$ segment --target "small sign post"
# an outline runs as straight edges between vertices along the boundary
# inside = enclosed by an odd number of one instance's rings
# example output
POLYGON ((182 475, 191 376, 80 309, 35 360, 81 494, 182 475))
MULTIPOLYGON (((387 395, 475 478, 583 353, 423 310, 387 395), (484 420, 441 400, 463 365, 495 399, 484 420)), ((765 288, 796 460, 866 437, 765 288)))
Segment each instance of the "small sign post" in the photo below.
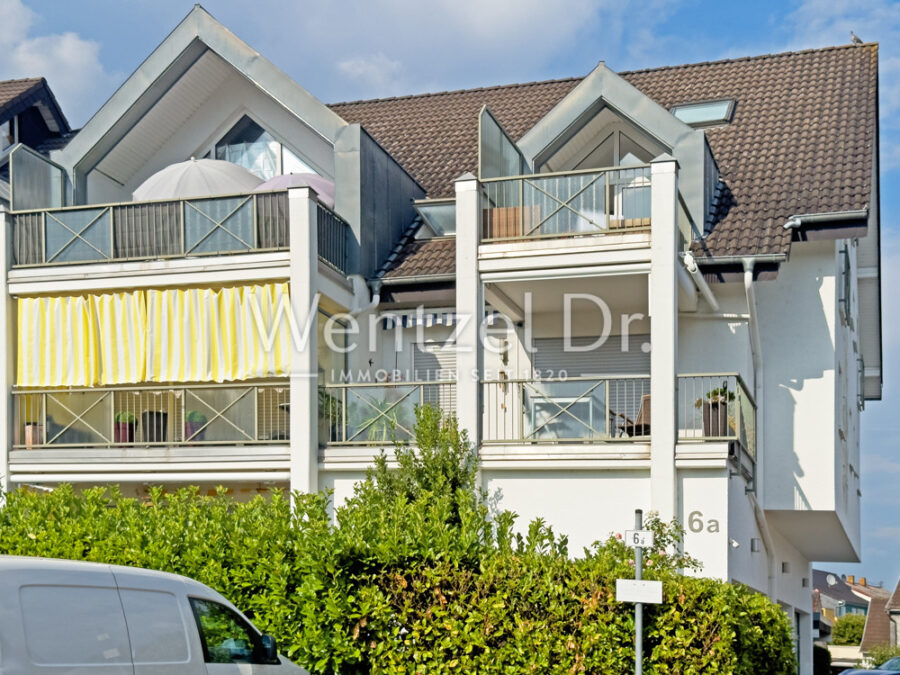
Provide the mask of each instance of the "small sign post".
POLYGON ((642 659, 643 655, 642 635, 643 631, 643 603, 660 604, 662 600, 662 583, 658 581, 646 581, 642 580, 643 549, 651 547, 653 543, 653 532, 648 530, 642 530, 642 510, 635 510, 635 530, 625 531, 625 543, 635 548, 635 580, 618 579, 616 583, 616 600, 620 602, 635 602, 635 675, 642 675, 643 671, 642 659))

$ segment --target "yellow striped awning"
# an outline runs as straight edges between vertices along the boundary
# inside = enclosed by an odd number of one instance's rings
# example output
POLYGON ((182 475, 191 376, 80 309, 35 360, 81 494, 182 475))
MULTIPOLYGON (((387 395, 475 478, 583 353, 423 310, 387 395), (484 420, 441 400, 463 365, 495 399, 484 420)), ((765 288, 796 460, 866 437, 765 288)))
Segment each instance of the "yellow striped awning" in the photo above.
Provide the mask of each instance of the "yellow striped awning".
POLYGON ((128 293, 107 294, 90 296, 91 298, 100 356, 99 383, 105 385, 135 383, 144 381, 145 364, 146 306, 145 295, 141 290, 128 293))
POLYGON ((92 386, 97 383, 99 375, 99 362, 97 346, 95 339, 94 318, 90 297, 37 297, 18 299, 17 385, 25 387, 82 386, 92 386))
POLYGON ((277 325, 272 326, 280 301, 288 299, 288 283, 218 289, 168 289, 147 291, 147 320, 146 379, 153 382, 220 381, 287 375, 289 371, 290 345, 290 330, 286 315, 277 325))

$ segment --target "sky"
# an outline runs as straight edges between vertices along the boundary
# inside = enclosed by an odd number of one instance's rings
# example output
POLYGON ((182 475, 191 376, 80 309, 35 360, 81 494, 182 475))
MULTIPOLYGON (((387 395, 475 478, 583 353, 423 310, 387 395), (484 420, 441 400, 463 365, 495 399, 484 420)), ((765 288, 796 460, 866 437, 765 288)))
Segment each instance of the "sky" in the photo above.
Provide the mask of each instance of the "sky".
MULTIPOLYGON (((857 574, 893 587, 900 573, 900 416, 895 412, 900 404, 900 317, 893 292, 900 279, 900 3, 887 0, 760 0, 754 3, 693 0, 421 0, 206 0, 203 4, 210 13, 321 100, 331 102, 585 75, 601 60, 617 71, 819 47, 849 43, 851 29, 865 41, 879 41, 883 304, 884 400, 868 403, 862 419, 862 564, 819 564, 838 573, 857 574)), ((191 9, 192 2, 171 0, 0 0, 0 79, 45 75, 74 128, 82 125, 191 9)))

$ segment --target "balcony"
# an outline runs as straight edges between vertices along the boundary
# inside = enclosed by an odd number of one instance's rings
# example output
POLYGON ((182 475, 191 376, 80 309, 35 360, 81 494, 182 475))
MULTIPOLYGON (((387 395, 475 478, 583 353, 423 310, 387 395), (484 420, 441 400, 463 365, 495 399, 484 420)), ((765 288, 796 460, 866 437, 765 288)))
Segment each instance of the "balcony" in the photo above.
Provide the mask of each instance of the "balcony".
POLYGON ((14 390, 12 395, 14 411, 14 450, 143 447, 228 446, 287 444, 289 433, 289 383, 285 381, 235 385, 191 385, 29 390, 14 390))
POLYGON ((634 376, 578 377, 546 379, 519 379, 484 381, 483 386, 484 414, 482 442, 486 444, 552 444, 618 441, 648 441, 650 430, 650 377, 643 375, 634 376))
POLYGON ((650 166, 631 167, 482 179, 482 242, 489 242, 574 237, 643 231, 647 231, 651 225, 650 166))
MULTIPOLYGON (((13 267, 46 266, 150 260, 288 250, 290 245, 287 191, 279 191, 193 199, 80 206, 16 212, 12 213, 13 267)), ((320 259, 342 272, 346 271, 347 245, 350 227, 341 218, 318 202, 317 224, 320 259)))
MULTIPOLYGON (((492 380, 483 383, 484 410, 482 440, 483 444, 556 444, 610 442, 649 442, 651 435, 650 377, 645 375, 591 377, 590 376, 547 379, 492 380)), ((678 443, 729 442, 750 463, 756 462, 756 405, 741 377, 736 374, 690 374, 678 376, 678 443)))
POLYGON ((738 373, 725 374, 687 374, 678 376, 678 418, 679 442, 731 442, 754 464, 756 460, 756 404, 745 383, 738 373))
POLYGON ((415 407, 427 404, 433 405, 448 414, 454 413, 456 408, 456 382, 443 381, 334 384, 319 387, 319 445, 340 446, 390 445, 396 442, 407 443, 414 438, 415 407))

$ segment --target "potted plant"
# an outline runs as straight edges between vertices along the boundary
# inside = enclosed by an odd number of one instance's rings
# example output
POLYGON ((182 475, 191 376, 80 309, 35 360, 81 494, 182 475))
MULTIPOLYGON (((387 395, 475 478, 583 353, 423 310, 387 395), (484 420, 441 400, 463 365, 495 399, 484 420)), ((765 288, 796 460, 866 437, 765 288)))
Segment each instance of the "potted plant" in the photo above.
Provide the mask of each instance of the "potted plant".
POLYGON ((24 428, 25 436, 25 444, 28 449, 34 446, 39 446, 44 444, 44 426, 39 422, 25 422, 24 428))
POLYGON ((168 413, 163 411, 145 410, 142 414, 142 425, 144 441, 149 443, 162 442, 166 442, 167 432, 167 425, 168 413))
POLYGON ((184 437, 185 441, 203 441, 206 429, 203 427, 207 424, 208 419, 205 415, 198 411, 192 410, 187 413, 185 417, 184 430, 184 437))
POLYGON ((723 383, 723 386, 712 389, 706 395, 695 402, 695 407, 702 409, 703 437, 721 437, 729 435, 728 414, 729 403, 735 400, 735 392, 727 389, 727 383, 723 383))
POLYGON ((114 418, 114 440, 116 444, 130 444, 134 442, 134 433, 136 422, 135 415, 129 411, 119 411, 114 418))

